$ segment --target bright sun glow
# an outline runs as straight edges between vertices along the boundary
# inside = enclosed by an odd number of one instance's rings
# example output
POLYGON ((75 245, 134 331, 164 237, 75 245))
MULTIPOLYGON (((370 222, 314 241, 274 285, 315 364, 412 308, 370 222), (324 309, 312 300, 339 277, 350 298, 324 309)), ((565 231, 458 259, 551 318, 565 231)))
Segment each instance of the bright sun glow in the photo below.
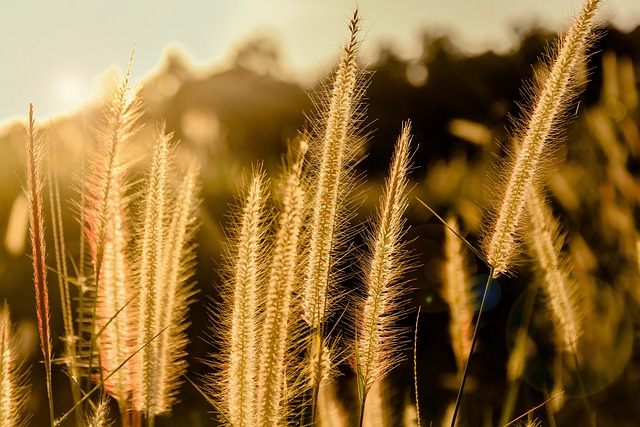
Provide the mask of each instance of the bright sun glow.
POLYGON ((79 73, 67 72, 61 72, 55 74, 51 81, 51 86, 50 91, 52 108, 56 111, 62 111, 77 108, 88 98, 90 85, 87 77, 83 76, 79 73))

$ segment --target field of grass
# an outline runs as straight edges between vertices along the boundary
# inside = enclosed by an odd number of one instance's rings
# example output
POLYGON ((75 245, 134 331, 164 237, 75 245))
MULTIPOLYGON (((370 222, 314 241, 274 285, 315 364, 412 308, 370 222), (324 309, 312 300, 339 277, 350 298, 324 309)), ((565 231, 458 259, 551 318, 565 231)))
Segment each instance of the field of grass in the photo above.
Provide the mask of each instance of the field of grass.
MULTIPOLYGON (((0 312, 0 426, 379 426, 634 426, 640 418, 638 323, 640 319, 640 177, 640 115, 638 81, 640 69, 631 57, 597 49, 599 0, 586 0, 566 30, 558 36, 522 87, 517 107, 495 98, 485 106, 494 122, 459 116, 437 125, 459 142, 450 148, 432 139, 438 133, 410 115, 390 125, 397 134, 379 147, 372 144, 376 119, 385 130, 398 111, 378 119, 376 99, 401 97, 402 91, 376 86, 376 76, 359 63, 362 18, 356 9, 336 69, 307 101, 284 82, 244 72, 248 95, 234 99, 237 110, 287 142, 249 151, 235 135, 260 136, 240 120, 226 121, 202 105, 176 111, 186 98, 203 99, 197 80, 185 78, 169 107, 156 109, 165 77, 151 78, 145 88, 130 84, 130 67, 98 103, 86 107, 81 118, 62 117, 36 124, 33 104, 19 136, 5 137, 8 147, 19 147, 23 168, 17 172, 24 191, 2 193, 3 252, 0 267, 5 304, 0 312), (292 120, 290 107, 260 99, 260 87, 306 109, 292 120), (279 113, 283 129, 272 129, 279 113), (500 126, 511 115, 507 132, 500 126)), ((438 75, 438 68, 415 65, 402 70, 415 87, 438 75)), ((237 75, 221 76, 220 96, 237 75)), ((447 99, 458 101, 456 86, 447 99)))

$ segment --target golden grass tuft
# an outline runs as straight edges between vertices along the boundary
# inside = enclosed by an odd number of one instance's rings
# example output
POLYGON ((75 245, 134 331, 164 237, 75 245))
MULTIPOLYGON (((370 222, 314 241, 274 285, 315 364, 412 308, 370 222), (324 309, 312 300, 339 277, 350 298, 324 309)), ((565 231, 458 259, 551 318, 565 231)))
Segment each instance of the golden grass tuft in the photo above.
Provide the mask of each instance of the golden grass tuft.
POLYGON ((142 349, 133 360, 136 370, 133 374, 134 391, 133 396, 133 407, 150 418, 170 412, 181 382, 180 378, 186 371, 185 348, 188 341, 186 335, 188 307, 194 294, 193 286, 189 282, 192 273, 195 247, 192 241, 197 226, 195 213, 198 197, 198 168, 195 163, 191 163, 179 187, 174 188, 173 149, 171 145, 171 136, 161 124, 158 130, 150 169, 145 180, 143 210, 137 225, 137 246, 134 252, 136 289, 138 294, 134 301, 137 325, 134 349, 142 349))
POLYGON ((90 412, 86 417, 83 427, 111 427, 113 423, 109 416, 109 402, 107 398, 102 398, 97 404, 93 405, 90 412))

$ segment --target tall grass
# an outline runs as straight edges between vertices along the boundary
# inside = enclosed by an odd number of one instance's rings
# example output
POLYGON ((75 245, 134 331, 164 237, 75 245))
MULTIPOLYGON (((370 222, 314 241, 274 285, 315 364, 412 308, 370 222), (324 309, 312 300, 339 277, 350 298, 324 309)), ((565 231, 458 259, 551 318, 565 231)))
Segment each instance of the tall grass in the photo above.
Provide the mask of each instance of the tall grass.
MULTIPOLYGON (((235 426, 326 425, 371 425, 401 418, 389 415, 384 380, 405 359, 410 335, 406 324, 410 294, 406 275, 416 264, 408 248, 405 214, 410 205, 411 127, 403 124, 377 208, 368 221, 353 227, 356 206, 354 192, 360 179, 357 169, 366 138, 361 133, 367 77, 358 64, 361 18, 357 9, 348 24, 349 37, 337 67, 319 100, 310 128, 290 144, 279 178, 272 181, 262 166, 256 166, 243 184, 229 220, 218 302, 214 301, 208 343, 215 348, 205 362, 211 372, 196 386, 212 404, 218 424, 235 426), (349 358, 358 404, 343 403, 331 380, 349 358), (358 234, 365 239, 361 248, 353 242, 358 234)), ((163 123, 156 128, 147 171, 136 177, 136 161, 130 156, 143 110, 137 90, 130 89, 130 67, 108 100, 81 192, 79 216, 90 254, 90 266, 80 259, 79 277, 69 277, 59 187, 54 168, 49 175, 53 235, 63 312, 66 369, 71 379, 76 425, 109 426, 116 422, 109 409, 109 398, 116 400, 124 427, 155 426, 156 418, 170 415, 187 369, 189 306, 194 303, 195 236, 198 228, 199 166, 193 159, 183 171, 177 166, 175 142, 163 123), (71 283, 78 283, 80 313, 73 323, 71 283)), ((449 307, 451 346, 460 381, 458 396, 444 422, 456 425, 487 292, 495 277, 515 273, 521 242, 527 235, 563 349, 577 354, 583 334, 583 312, 574 275, 570 272, 559 224, 546 206, 540 188, 547 175, 546 166, 568 116, 568 106, 577 93, 600 0, 587 0, 572 26, 560 40, 547 68, 539 73, 504 163, 497 169, 502 191, 488 214, 481 249, 470 248, 487 263, 489 274, 475 321, 465 241, 454 218, 447 221, 442 293, 449 307)), ((42 194, 42 142, 37 135, 31 107, 26 131, 28 196, 39 336, 45 366, 51 426, 61 425, 73 412, 56 413, 52 389, 52 352, 42 194)), ((13 403, 24 387, 13 356, 7 308, 0 314, 0 410, 11 425, 20 425, 21 403, 13 403)), ((514 385, 526 369, 527 332, 524 325, 518 333, 517 353, 510 364, 509 379, 514 385)), ((402 412, 405 425, 420 424, 418 358, 414 349, 415 398, 407 398, 402 412)), ((611 162, 619 165, 623 156, 609 147, 611 162)), ((504 414, 511 414, 514 396, 511 392, 504 414)))

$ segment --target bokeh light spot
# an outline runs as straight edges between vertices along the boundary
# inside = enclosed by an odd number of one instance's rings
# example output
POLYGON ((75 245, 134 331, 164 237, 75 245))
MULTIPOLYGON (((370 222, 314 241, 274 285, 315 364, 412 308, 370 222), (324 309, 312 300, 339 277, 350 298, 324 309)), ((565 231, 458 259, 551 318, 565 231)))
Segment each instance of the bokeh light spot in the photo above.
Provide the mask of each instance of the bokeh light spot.
MULTIPOLYGON (((491 310, 497 306, 501 298, 501 287, 499 283, 496 279, 492 279, 491 283, 486 296, 483 311, 484 312, 491 310)), ((472 293, 475 298, 475 305, 476 309, 479 309, 484 291, 488 278, 488 274, 478 274, 472 277, 472 293)))

